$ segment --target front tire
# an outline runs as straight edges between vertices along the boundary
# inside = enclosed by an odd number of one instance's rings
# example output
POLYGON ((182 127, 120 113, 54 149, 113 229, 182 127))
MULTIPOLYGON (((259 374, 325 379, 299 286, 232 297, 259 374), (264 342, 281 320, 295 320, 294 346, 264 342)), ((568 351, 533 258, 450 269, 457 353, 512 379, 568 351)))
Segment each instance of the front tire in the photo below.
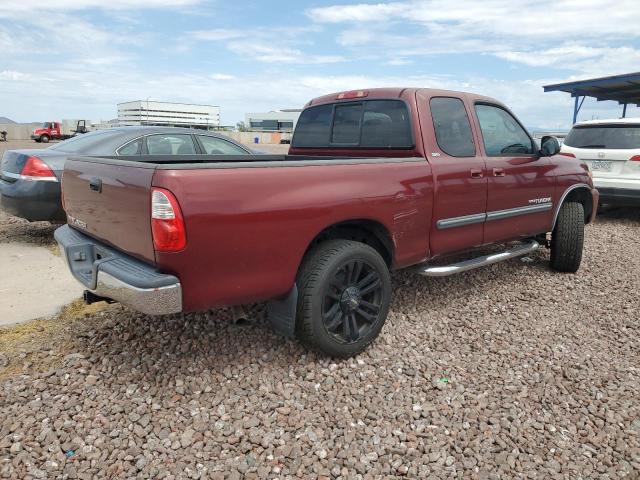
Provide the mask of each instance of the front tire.
POLYGON ((331 240, 320 244, 306 255, 298 275, 297 284, 300 292, 297 311, 296 334, 299 340, 306 346, 321 353, 332 357, 347 358, 362 352, 379 334, 386 320, 389 308, 391 293, 390 273, 385 262, 378 252, 368 245, 359 242, 343 240, 331 240))
POLYGON ((565 202, 561 207, 558 216, 555 227, 552 233, 551 244, 551 267, 556 271, 574 273, 579 269, 582 257, 584 238, 584 208, 581 203, 573 202, 565 202))
POLYGON ((40 142, 45 143, 49 143, 50 137, 46 135, 41 135, 40 138, 40 142))

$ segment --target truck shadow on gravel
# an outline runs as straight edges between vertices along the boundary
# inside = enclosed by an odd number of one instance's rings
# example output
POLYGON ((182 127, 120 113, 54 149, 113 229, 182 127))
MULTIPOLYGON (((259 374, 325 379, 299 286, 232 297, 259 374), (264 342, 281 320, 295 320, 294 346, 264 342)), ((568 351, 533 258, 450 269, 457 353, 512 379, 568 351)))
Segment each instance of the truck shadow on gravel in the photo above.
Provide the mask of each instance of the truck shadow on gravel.
MULTIPOLYGON (((267 374, 274 369, 287 369, 301 362, 326 364, 335 361, 307 350, 294 339, 285 339, 273 334, 266 318, 264 303, 245 307, 248 320, 245 324, 234 324, 230 307, 201 313, 155 317, 143 315, 118 305, 114 305, 82 322, 83 328, 73 340, 73 350, 82 354, 92 363, 102 363, 101 369, 113 374, 120 371, 137 373, 139 381, 157 382, 159 377, 176 376, 197 372, 220 377, 218 382, 230 377, 230 373, 250 367, 267 374)), ((392 277, 393 297, 390 315, 379 339, 374 343, 370 352, 362 355, 387 356, 390 352, 388 346, 376 351, 378 342, 389 343, 385 336, 395 337, 395 331, 407 322, 405 316, 424 317, 433 312, 434 316, 455 312, 454 304, 469 303, 490 281, 508 285, 533 267, 548 269, 547 253, 536 254, 531 263, 513 262, 508 270, 497 265, 443 279, 426 279, 410 272, 395 272, 392 277)), ((428 323, 428 318, 420 320, 428 323)))
POLYGON ((264 305, 245 306, 248 322, 241 324, 233 324, 231 309, 224 308, 201 313, 155 317, 143 315, 115 304, 103 312, 82 322, 84 331, 79 332, 73 342, 73 350, 85 356, 92 363, 102 363, 101 369, 114 372, 121 371, 137 373, 140 381, 156 382, 159 376, 163 377, 172 371, 175 377, 195 371, 224 375, 225 368, 267 363, 283 369, 307 352, 295 341, 282 339, 273 334, 265 317, 264 305))
MULTIPOLYGON (((247 325, 237 325, 232 322, 232 310, 225 308, 201 313, 158 317, 147 316, 117 305, 110 306, 103 313, 91 315, 81 322, 82 329, 72 341, 74 349, 113 372, 125 370, 137 372, 141 380, 155 382, 158 375, 197 371, 223 376, 225 368, 235 371, 237 367, 258 366, 269 362, 272 368, 288 368, 306 358, 303 363, 332 361, 308 351, 293 339, 284 339, 273 334, 266 318, 264 304, 245 307, 248 319, 247 325)), ((571 279, 550 270, 548 249, 542 248, 524 257, 444 278, 425 278, 407 271, 394 272, 392 276, 393 298, 389 318, 379 338, 365 355, 384 356, 389 354, 389 346, 402 348, 396 344, 406 328, 434 328, 436 332, 438 319, 460 314, 459 305, 483 305, 480 310, 499 308, 501 304, 523 298, 534 304, 538 303, 540 285, 545 284, 552 290, 571 279)), ((599 224, 640 226, 640 209, 615 209, 606 211, 586 232, 586 269, 592 260, 590 237, 594 237, 599 224)))
POLYGON ((636 208, 628 207, 605 207, 598 210, 596 218, 596 223, 608 223, 612 222, 621 223, 627 223, 640 226, 640 207, 636 208))

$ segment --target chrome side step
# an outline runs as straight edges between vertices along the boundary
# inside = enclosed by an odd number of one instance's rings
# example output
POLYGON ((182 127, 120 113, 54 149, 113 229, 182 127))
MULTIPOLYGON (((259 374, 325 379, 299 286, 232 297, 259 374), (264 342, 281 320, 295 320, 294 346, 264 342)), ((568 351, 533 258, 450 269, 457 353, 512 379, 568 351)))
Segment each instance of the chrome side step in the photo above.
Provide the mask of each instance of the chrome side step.
POLYGON ((532 252, 539 248, 539 243, 533 239, 504 252, 482 256, 472 259, 448 265, 440 266, 432 266, 426 265, 418 266, 416 270, 418 274, 430 277, 442 277, 470 270, 527 254, 532 252))

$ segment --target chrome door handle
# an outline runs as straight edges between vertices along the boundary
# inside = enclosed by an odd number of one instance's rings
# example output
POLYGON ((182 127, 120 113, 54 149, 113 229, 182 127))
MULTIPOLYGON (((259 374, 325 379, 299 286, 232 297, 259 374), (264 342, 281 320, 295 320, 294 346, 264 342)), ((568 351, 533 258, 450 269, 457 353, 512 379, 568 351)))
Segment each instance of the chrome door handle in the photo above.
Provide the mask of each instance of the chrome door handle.
POLYGON ((493 175, 496 177, 504 177, 505 175, 505 173, 503 169, 499 168, 494 168, 493 171, 493 175))
POLYGON ((478 169, 471 169, 470 172, 471 178, 483 178, 483 174, 482 170, 478 169))

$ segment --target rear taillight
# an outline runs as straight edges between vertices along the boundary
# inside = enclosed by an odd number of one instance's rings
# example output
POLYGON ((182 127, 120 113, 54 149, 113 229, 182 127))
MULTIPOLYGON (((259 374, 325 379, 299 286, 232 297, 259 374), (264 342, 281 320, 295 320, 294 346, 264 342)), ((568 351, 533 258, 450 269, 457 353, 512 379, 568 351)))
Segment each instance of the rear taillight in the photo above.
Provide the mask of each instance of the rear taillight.
POLYGON ((628 160, 633 161, 640 161, 640 155, 636 155, 632 157, 628 160))
POLYGON ((29 156, 25 164, 22 169, 21 174, 26 179, 40 180, 44 179, 53 180, 57 180, 53 172, 40 158, 33 156, 29 156))
POLYGON ((572 158, 576 158, 576 157, 573 153, 565 152, 559 152, 559 156, 560 155, 572 158))
POLYGON ((152 188, 151 203, 151 223, 154 246, 155 250, 161 252, 175 252, 184 249, 186 245, 186 232, 183 217, 178 203, 175 197, 170 191, 159 188, 152 188))

